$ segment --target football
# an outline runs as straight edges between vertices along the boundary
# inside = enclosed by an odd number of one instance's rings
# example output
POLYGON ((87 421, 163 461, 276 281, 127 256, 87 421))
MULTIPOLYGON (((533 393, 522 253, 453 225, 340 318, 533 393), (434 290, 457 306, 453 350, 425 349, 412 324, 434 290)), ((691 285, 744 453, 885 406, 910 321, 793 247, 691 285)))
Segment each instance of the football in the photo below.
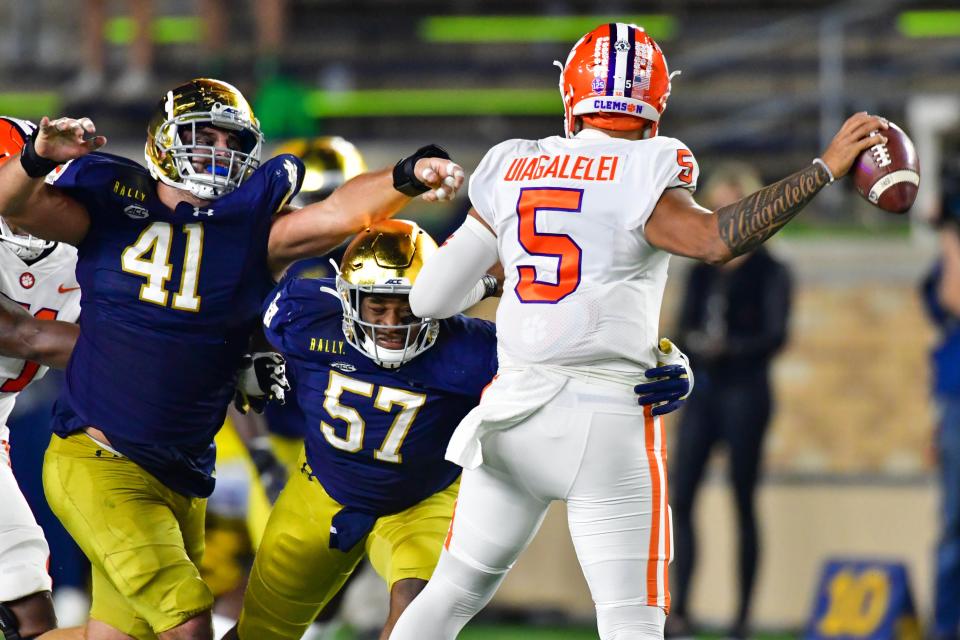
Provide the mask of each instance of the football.
POLYGON ((892 213, 905 213, 912 205, 917 195, 920 175, 918 157, 913 143, 903 130, 891 122, 889 128, 883 133, 888 142, 875 145, 865 150, 855 162, 853 170, 853 179, 859 193, 872 204, 892 213))

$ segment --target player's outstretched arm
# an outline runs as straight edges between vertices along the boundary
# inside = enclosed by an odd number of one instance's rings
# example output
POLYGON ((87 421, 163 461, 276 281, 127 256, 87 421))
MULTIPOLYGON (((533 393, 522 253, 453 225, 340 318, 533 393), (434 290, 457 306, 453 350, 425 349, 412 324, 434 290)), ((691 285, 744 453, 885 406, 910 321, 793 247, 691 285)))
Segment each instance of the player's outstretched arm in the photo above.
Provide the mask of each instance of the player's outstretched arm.
POLYGON ((461 312, 484 297, 502 292, 502 268, 496 269, 499 258, 496 235, 475 210, 471 209, 462 226, 426 261, 411 290, 409 300, 413 314, 421 318, 446 318, 461 312), (490 274, 491 270, 498 272, 499 276, 490 274))
POLYGON ((269 237, 269 258, 271 271, 278 276, 291 262, 305 257, 323 255, 354 234, 375 222, 392 216, 419 194, 426 201, 451 199, 464 182, 464 172, 460 166, 446 158, 431 156, 418 157, 414 155, 398 163, 399 169, 389 169, 362 174, 353 178, 337 189, 327 198, 299 209, 283 212, 274 220, 269 237))
POLYGON ((75 324, 56 320, 40 320, 35 318, 19 305, 0 294, 0 355, 13 358, 32 361, 52 368, 63 369, 67 364, 79 334, 79 326, 75 324))
POLYGON ((736 202, 712 212, 698 205, 689 192, 683 189, 670 189, 664 192, 645 228, 646 239, 654 246, 666 251, 714 263, 722 263, 754 249, 774 234, 794 217, 830 182, 847 174, 855 160, 862 151, 886 139, 878 133, 888 127, 885 119, 862 112, 850 117, 833 139, 824 154, 807 167, 736 202))
POLYGON ((106 137, 95 135, 95 127, 89 118, 78 119, 62 118, 52 121, 45 117, 40 122, 37 131, 28 139, 20 156, 0 165, 0 214, 9 222, 40 238, 65 242, 75 245, 82 241, 89 226, 89 216, 83 206, 57 189, 46 184, 44 180, 47 174, 59 165, 87 154, 106 144, 106 137))

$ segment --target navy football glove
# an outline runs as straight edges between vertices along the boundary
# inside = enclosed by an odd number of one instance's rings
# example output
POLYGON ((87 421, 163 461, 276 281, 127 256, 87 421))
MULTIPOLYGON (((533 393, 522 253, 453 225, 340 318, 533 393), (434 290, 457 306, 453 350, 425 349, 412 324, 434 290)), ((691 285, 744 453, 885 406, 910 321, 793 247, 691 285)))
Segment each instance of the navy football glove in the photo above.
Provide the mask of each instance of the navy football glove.
POLYGON ((251 409, 261 414, 265 405, 268 401, 274 401, 285 404, 285 393, 291 389, 285 374, 285 360, 279 353, 268 351, 254 353, 245 355, 239 373, 234 402, 234 406, 244 415, 251 409))
POLYGON ((687 356, 667 338, 662 338, 653 353, 659 366, 645 370, 645 376, 649 381, 635 386, 634 390, 638 395, 638 403, 643 406, 652 405, 651 414, 655 416, 668 414, 679 408, 689 396, 693 388, 694 378, 687 356))

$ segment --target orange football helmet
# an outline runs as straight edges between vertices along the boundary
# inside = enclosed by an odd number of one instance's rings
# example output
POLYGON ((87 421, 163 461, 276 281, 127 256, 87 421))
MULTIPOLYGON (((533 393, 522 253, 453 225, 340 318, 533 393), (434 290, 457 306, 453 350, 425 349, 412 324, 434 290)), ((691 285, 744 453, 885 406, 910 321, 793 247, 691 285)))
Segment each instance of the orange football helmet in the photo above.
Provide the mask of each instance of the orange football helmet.
POLYGON ((559 86, 565 109, 565 133, 568 138, 576 134, 576 118, 581 115, 590 125, 615 130, 632 130, 646 125, 641 119, 653 122, 647 137, 656 135, 660 117, 665 109, 671 86, 671 77, 666 60, 659 46, 642 28, 632 24, 611 23, 599 26, 585 35, 573 46, 562 69, 559 86))
MULTIPOLYGON (((19 119, 3 116, 0 120, 0 164, 19 154, 24 145, 26 140, 36 128, 33 123, 19 119)), ((54 246, 54 242, 43 240, 32 235, 13 231, 2 217, 0 217, 0 240, 20 258, 27 261, 36 259, 46 250, 54 246)))
POLYGON ((11 157, 19 154, 24 145, 26 138, 31 134, 35 127, 32 123, 4 116, 0 118, 0 164, 11 157))

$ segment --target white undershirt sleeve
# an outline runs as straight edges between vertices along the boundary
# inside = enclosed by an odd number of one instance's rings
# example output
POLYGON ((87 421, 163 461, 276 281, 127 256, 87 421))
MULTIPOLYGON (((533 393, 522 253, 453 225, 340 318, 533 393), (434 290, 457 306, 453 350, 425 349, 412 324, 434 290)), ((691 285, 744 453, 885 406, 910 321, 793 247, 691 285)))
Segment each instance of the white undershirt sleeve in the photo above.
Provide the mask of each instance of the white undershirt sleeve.
POLYGON ((445 318, 454 315, 475 304, 484 294, 481 278, 498 261, 497 238, 492 232, 472 216, 468 216, 462 225, 425 264, 414 283, 409 298, 411 309, 416 316, 423 318, 445 318))

